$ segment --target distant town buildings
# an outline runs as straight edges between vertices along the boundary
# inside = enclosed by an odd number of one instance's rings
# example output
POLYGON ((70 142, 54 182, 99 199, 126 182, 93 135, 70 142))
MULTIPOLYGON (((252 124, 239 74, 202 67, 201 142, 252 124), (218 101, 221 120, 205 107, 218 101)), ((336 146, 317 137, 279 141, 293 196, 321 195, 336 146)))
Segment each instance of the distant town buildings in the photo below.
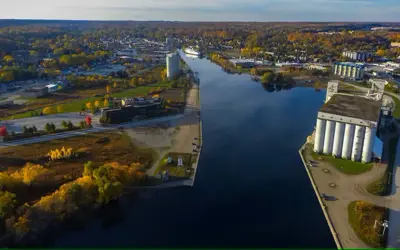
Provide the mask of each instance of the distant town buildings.
POLYGON ((134 49, 123 49, 125 50, 120 50, 116 52, 116 56, 124 56, 131 57, 136 56, 136 50, 134 49))
POLYGON ((29 89, 26 89, 22 91, 19 93, 21 97, 30 98, 37 98, 45 95, 49 93, 49 91, 48 87, 44 86, 45 87, 33 87, 29 89))
POLYGON ((167 76, 169 79, 173 79, 175 78, 179 75, 180 69, 179 64, 180 66, 180 57, 178 53, 172 53, 166 55, 167 72, 167 76))
POLYGON ((5 93, 7 90, 7 88, 5 84, 0 84, 0 93, 5 93))
POLYGON ((325 71, 329 71, 330 67, 324 65, 314 64, 308 64, 307 67, 309 70, 316 70, 325 71))
POLYGON ((356 51, 343 51, 342 55, 345 57, 349 58, 356 61, 367 61, 367 59, 372 57, 372 53, 368 52, 356 51))
POLYGON ((362 64, 353 63, 345 62, 338 62, 334 64, 333 69, 333 73, 336 75, 340 76, 340 77, 352 80, 362 80, 364 77, 365 70, 365 66, 362 64))
POLYGON ((380 118, 382 102, 381 100, 382 96, 377 97, 348 95, 338 93, 338 81, 332 81, 328 83, 328 87, 326 103, 319 109, 316 127, 314 143, 314 152, 350 160, 355 161, 361 161, 365 163, 371 162, 373 149, 376 138, 376 131, 380 118))
POLYGON ((382 86, 384 88, 385 85, 389 84, 389 81, 385 79, 370 78, 369 81, 372 84, 378 86, 382 86))
POLYGON ((177 45, 177 41, 176 39, 171 37, 167 37, 166 39, 166 43, 165 41, 167 47, 171 48, 177 45))
POLYGON ((251 68, 255 66, 255 61, 251 59, 230 59, 232 60, 228 60, 236 67, 238 67, 239 66, 243 68, 251 68))
POLYGON ((12 57, 16 60, 14 61, 21 62, 26 62, 30 60, 30 52, 27 50, 17 50, 19 51, 13 51, 12 53, 12 57))
POLYGON ((112 42, 105 43, 108 45, 106 46, 108 50, 116 50, 120 48, 120 43, 116 41, 112 42))
POLYGON ((62 81, 58 81, 47 85, 46 86, 48 89, 48 93, 52 93, 62 89, 65 87, 65 83, 62 81))
POLYGON ((400 47, 400 42, 392 42, 391 45, 391 47, 397 47, 395 48, 400 47))

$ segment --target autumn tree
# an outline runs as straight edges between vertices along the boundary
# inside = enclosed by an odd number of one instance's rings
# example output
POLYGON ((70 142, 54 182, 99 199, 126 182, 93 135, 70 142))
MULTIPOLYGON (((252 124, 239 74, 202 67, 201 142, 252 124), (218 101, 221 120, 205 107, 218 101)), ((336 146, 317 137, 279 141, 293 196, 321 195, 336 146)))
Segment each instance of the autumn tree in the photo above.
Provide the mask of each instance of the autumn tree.
POLYGON ((21 169, 12 174, 12 177, 20 180, 24 183, 26 184, 30 184, 36 180, 39 176, 49 171, 41 165, 37 164, 34 164, 27 162, 24 167, 21 169))
POLYGON ((274 80, 274 76, 275 77, 273 72, 267 72, 262 76, 261 81, 264 83, 270 83, 274 80))
POLYGON ((109 85, 107 85, 106 88, 106 93, 111 93, 111 89, 109 85))
POLYGON ((115 88, 119 87, 118 86, 117 82, 114 82, 113 87, 115 88))
POLYGON ((164 80, 162 81, 166 80, 167 76, 167 69, 165 68, 161 71, 160 76, 161 74, 161 80, 164 80))
POLYGON ((258 75, 258 71, 257 68, 252 68, 250 72, 251 72, 252 75, 258 75))
POLYGON ((136 79, 135 77, 131 79, 129 83, 130 86, 133 87, 137 86, 138 82, 137 77, 136 79))
POLYGON ((100 108, 100 101, 98 100, 96 100, 94 104, 96 108, 100 108))
POLYGON ((8 55, 4 56, 3 60, 7 63, 11 63, 15 60, 14 59, 11 55, 8 55))
POLYGON ((57 105, 56 110, 57 108, 57 113, 62 113, 63 111, 63 107, 60 103, 60 105, 57 105))
POLYGON ((45 107, 42 112, 44 115, 49 115, 55 113, 54 110, 55 109, 51 106, 47 107, 45 107))
POLYGON ((104 107, 109 107, 109 102, 107 98, 105 98, 103 104, 104 107))
POLYGON ((86 108, 89 110, 92 110, 93 108, 93 106, 91 102, 87 102, 86 104, 86 108))
POLYGON ((0 191, 0 218, 3 219, 4 219, 12 215, 13 212, 16 204, 16 195, 7 191, 0 191))

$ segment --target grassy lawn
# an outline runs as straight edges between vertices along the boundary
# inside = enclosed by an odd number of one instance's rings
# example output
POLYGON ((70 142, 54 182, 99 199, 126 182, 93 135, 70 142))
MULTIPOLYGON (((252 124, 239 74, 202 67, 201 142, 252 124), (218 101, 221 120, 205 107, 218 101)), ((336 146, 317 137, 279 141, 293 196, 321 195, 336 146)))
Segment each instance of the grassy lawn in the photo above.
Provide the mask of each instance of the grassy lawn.
MULTIPOLYGON (((8 116, 0 118, 0 120, 5 120, 27 118, 32 116, 31 113, 34 112, 40 113, 45 107, 49 106, 58 105, 56 104, 62 105, 62 113, 73 112, 80 112, 87 102, 91 102, 100 101, 101 105, 103 103, 103 99, 102 95, 106 93, 104 88, 89 88, 91 89, 76 90, 78 91, 73 93, 89 97, 82 99, 71 98, 70 102, 64 98, 70 98, 69 96, 64 97, 60 96, 37 98, 27 98, 29 103, 25 108, 34 108, 34 110, 8 116), (93 97, 93 95, 100 93, 101 96, 93 97), (62 101, 56 98, 63 99, 62 101)), ((175 89, 171 89, 172 85, 172 81, 165 81, 147 86, 140 86, 135 88, 131 88, 126 90, 116 89, 111 89, 119 92, 112 93, 112 91, 110 96, 120 98, 138 96, 146 96, 151 89, 158 88, 170 89, 165 94, 167 95, 167 99, 177 100, 182 98, 174 97, 177 95, 175 90, 183 90, 182 85, 175 89), (171 94, 172 94, 172 98, 169 98, 171 94)), ((159 95, 163 97, 164 93, 162 93, 159 95)))
POLYGON ((367 191, 372 194, 379 196, 386 196, 391 194, 392 182, 394 168, 398 166, 395 165, 395 159, 398 141, 399 138, 393 138, 389 143, 389 153, 388 166, 383 176, 377 180, 373 182, 367 186, 367 191))
POLYGON ((367 244, 372 247, 379 248, 384 248, 386 244, 385 243, 385 236, 381 236, 381 234, 383 229, 380 225, 374 228, 375 219, 381 222, 386 218, 387 208, 381 207, 362 201, 354 201, 348 205, 348 210, 349 222, 351 226, 357 235, 361 240, 367 244))
POLYGON ((157 173, 156 174, 161 172, 168 171, 168 172, 170 176, 179 177, 184 177, 188 178, 192 176, 194 173, 194 169, 191 167, 194 162, 197 158, 190 153, 169 153, 161 160, 159 165, 155 173, 157 173), (177 165, 177 161, 179 156, 182 156, 183 160, 183 165, 185 166, 179 167, 177 165), (170 155, 172 159, 172 163, 170 164, 167 163, 167 160, 170 155))
POLYGON ((28 162, 41 165, 50 171, 29 190, 17 190, 17 196, 24 202, 28 202, 36 200, 48 192, 53 191, 63 184, 76 179, 81 176, 86 162, 91 161, 100 166, 106 163, 117 162, 124 165, 129 165, 133 163, 140 162, 144 167, 143 171, 152 165, 153 161, 158 157, 154 150, 148 149, 140 148, 132 144, 131 139, 127 134, 119 132, 106 132, 102 133, 95 133, 79 136, 20 146, 4 148, 0 148, 0 166, 3 171, 11 173, 21 168, 28 162), (62 147, 71 148, 77 153, 78 157, 66 160, 50 161, 47 155, 50 150, 61 149, 62 147))
POLYGON ((142 86, 135 88, 119 92, 111 94, 112 97, 122 98, 126 97, 137 96, 145 96, 149 92, 151 88, 155 88, 154 87, 146 86, 142 86))
POLYGON ((372 169, 372 163, 368 164, 366 164, 359 162, 354 162, 350 160, 345 160, 341 158, 334 158, 333 156, 329 155, 319 155, 312 151, 311 152, 312 156, 314 160, 320 161, 324 161, 328 162, 341 172, 350 175, 355 175, 364 173, 372 169))

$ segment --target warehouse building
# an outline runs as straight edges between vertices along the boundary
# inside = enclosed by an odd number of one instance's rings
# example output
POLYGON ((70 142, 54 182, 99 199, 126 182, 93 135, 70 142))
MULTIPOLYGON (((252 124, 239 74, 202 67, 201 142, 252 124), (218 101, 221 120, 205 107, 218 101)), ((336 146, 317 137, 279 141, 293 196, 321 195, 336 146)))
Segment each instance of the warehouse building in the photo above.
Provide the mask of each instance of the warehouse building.
POLYGON ((341 54, 345 57, 347 57, 353 60, 360 61, 366 61, 373 56, 372 53, 363 51, 350 51, 346 50, 341 54))
POLYGON ((334 74, 346 79, 355 80, 361 80, 364 78, 365 66, 362 64, 353 63, 345 62, 338 62, 334 64, 333 71, 334 74))
MULTIPOLYGON (((376 132, 380 117, 382 103, 381 98, 370 98, 366 96, 346 95, 338 94, 331 94, 327 96, 326 103, 321 107, 318 113, 317 120, 314 143, 314 152, 355 161, 361 161, 365 163, 371 162, 373 149, 376 136, 376 132)), ((333 84, 332 89, 337 88, 337 85, 333 84)), ((328 88, 328 92, 332 93, 328 88)))

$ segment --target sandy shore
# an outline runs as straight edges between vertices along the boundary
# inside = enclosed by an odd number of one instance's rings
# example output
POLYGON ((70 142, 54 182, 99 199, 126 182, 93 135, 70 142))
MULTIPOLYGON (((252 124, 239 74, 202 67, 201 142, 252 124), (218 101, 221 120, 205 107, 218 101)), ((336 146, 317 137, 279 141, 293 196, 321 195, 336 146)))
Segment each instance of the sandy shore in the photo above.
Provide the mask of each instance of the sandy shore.
MULTIPOLYGON (((193 87, 188 91, 187 98, 187 104, 185 110, 185 115, 183 118, 149 128, 149 127, 144 128, 126 129, 127 134, 132 138, 132 142, 141 147, 146 148, 151 148, 157 152, 158 158, 151 168, 147 172, 148 176, 153 176, 157 174, 156 171, 160 161, 168 152, 193 153, 193 143, 199 142, 193 139, 200 137, 200 117, 198 113, 200 110, 199 86, 193 83, 193 87)), ((196 173, 198 159, 193 165, 194 170, 196 173)), ((196 157, 200 157, 198 153, 196 157)))

